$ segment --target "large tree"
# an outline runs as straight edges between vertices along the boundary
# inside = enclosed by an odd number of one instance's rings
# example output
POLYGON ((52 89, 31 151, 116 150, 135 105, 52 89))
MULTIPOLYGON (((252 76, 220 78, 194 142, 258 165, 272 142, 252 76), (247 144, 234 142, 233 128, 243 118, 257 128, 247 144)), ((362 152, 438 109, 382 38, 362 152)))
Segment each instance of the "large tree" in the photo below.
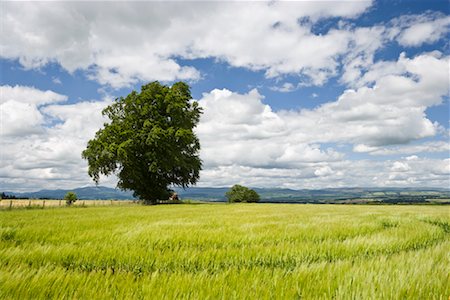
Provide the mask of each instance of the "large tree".
POLYGON ((201 113, 198 103, 192 100, 189 86, 181 81, 170 86, 161 85, 158 81, 142 86, 140 93, 134 91, 124 98, 120 97, 112 104, 103 110, 103 115, 109 118, 110 122, 104 124, 104 128, 97 131, 95 138, 88 142, 87 149, 83 151, 82 157, 88 161, 89 174, 98 185, 100 173, 107 176, 114 173, 119 177, 118 187, 124 190, 133 190, 135 196, 147 203, 156 203, 158 199, 168 199, 171 192, 170 186, 174 185, 184 188, 197 182, 201 166, 201 161, 199 157, 200 143, 193 130, 198 123, 201 113))

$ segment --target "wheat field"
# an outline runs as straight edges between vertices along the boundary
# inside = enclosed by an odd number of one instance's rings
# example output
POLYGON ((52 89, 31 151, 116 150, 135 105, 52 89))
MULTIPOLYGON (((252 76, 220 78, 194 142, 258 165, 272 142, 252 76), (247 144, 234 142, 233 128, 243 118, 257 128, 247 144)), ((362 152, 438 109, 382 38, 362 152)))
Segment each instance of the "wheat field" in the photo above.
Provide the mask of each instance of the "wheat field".
POLYGON ((450 295, 449 275, 450 213, 448 206, 297 205, 293 204, 193 204, 187 205, 76 207, 45 209, 0 210, 0 299, 7 299, 215 299, 448 299, 450 295))
MULTIPOLYGON (((5 209, 14 209, 18 208, 31 209, 55 207, 63 207, 67 206, 66 202, 65 200, 33 199, 4 199, 0 201, 0 210, 5 209)), ((78 200, 71 206, 108 206, 129 205, 137 202, 136 201, 130 200, 78 200)))

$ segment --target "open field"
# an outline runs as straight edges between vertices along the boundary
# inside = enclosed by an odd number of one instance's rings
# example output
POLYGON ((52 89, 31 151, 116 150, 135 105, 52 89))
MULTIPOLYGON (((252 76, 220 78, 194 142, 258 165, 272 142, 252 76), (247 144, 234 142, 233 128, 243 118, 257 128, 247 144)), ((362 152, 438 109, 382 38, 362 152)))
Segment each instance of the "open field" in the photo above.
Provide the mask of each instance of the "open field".
MULTIPOLYGON (((4 199, 0 201, 0 209, 21 208, 38 208, 61 207, 66 207, 66 200, 54 200, 32 199, 4 199)), ((114 206, 129 205, 134 202, 131 200, 77 200, 72 206, 114 206)))
POLYGON ((371 206, 264 204, 199 204, 201 205, 115 206, 37 210, 0 210, 0 299, 78 298, 83 299, 178 298, 215 299, 448 299, 450 292, 449 278, 450 212, 447 206, 371 206))

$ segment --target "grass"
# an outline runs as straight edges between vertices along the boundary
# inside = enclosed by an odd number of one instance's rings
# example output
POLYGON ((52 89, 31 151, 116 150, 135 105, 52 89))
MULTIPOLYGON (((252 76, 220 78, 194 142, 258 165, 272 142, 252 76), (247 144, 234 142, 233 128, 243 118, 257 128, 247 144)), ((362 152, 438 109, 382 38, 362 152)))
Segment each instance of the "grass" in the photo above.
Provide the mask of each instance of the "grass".
MULTIPOLYGON (((48 208, 63 207, 67 206, 65 200, 53 200, 45 199, 47 200, 39 199, 4 199, 0 201, 0 210, 9 209, 39 209, 48 208)), ((72 206, 82 207, 89 206, 107 206, 128 205, 134 202, 131 200, 77 200, 72 206)))
POLYGON ((85 209, 67 208, 44 210, 6 210, 0 212, 0 299, 32 299, 65 298, 92 299, 140 299, 144 298, 161 299, 173 298, 214 299, 448 299, 450 292, 449 278, 450 212, 447 206, 368 206, 257 204, 200 204, 185 205, 89 207, 85 209))

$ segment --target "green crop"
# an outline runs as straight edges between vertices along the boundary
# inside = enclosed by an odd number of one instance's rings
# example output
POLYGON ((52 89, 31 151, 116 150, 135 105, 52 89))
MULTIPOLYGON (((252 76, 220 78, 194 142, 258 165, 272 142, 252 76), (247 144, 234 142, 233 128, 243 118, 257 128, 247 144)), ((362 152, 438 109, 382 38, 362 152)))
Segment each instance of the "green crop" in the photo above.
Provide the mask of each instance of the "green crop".
POLYGON ((105 299, 187 299, 448 299, 450 292, 449 278, 450 212, 447 206, 370 206, 267 204, 202 204, 198 205, 183 205, 92 207, 84 209, 62 208, 42 210, 22 210, 0 211, 0 299, 46 299, 50 298, 105 299))

